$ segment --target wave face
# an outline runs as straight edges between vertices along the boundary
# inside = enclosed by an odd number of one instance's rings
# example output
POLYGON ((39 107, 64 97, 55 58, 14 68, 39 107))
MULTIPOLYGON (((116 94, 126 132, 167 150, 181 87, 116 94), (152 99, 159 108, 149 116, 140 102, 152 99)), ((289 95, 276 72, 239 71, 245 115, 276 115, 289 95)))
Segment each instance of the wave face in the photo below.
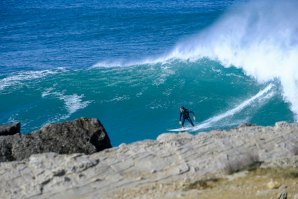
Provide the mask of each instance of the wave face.
POLYGON ((211 59, 220 61, 226 67, 234 66, 243 69, 246 74, 255 78, 261 83, 277 79, 279 80, 282 86, 283 95, 285 100, 291 103, 291 110, 296 114, 296 120, 298 120, 298 33, 298 15, 297 11, 298 5, 298 1, 292 0, 281 1, 277 0, 261 0, 259 1, 251 1, 231 9, 218 21, 215 24, 201 32, 197 35, 185 41, 179 43, 170 54, 165 57, 165 59, 197 60, 203 57, 207 57, 211 59))
MULTIPOLYGON (((225 68, 218 62, 207 59, 202 59, 195 62, 174 61, 161 64, 140 65, 133 67, 106 67, 78 70, 65 70, 58 73, 43 75, 38 78, 28 79, 18 79, 18 84, 10 84, 0 91, 2 105, 0 113, 1 123, 17 121, 22 121, 22 129, 24 133, 34 130, 47 123, 74 119, 82 116, 99 118, 105 125, 115 145, 124 142, 128 143, 133 141, 157 137, 162 132, 179 126, 179 108, 182 104, 196 113, 198 125, 194 132, 219 128, 229 128, 247 122, 265 125, 270 125, 280 120, 293 121, 291 112, 280 94, 281 87, 278 81, 260 84, 250 77, 245 75, 242 70, 234 68, 225 68)), ((17 77, 21 76, 18 72, 17 77)))
POLYGON ((19 121, 22 123, 22 132, 27 133, 37 129, 47 123, 74 119, 80 117, 95 117, 100 119, 104 124, 114 145, 146 139, 155 139, 160 133, 179 127, 179 107, 182 105, 194 111, 197 117, 195 133, 203 130, 231 128, 245 122, 249 122, 261 125, 271 125, 280 120, 292 122, 297 114, 297 62, 297 19, 295 9, 297 5, 296 1, 238 0, 203 0, 187 1, 141 0, 137 3, 132 0, 113 0, 107 1, 97 0, 85 2, 52 0, 39 5, 30 0, 19 2, 1 2, 0 11, 1 18, 0 27, 0 123, 19 121))

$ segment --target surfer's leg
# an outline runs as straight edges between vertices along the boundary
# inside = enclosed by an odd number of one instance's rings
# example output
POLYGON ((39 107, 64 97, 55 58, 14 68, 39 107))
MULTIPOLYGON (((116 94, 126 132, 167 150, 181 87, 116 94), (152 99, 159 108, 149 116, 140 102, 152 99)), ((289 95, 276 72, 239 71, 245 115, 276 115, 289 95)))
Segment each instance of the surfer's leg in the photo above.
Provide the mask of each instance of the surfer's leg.
POLYGON ((186 119, 188 120, 193 127, 194 127, 194 125, 191 119, 190 118, 186 119))
POLYGON ((185 118, 182 118, 182 127, 184 127, 185 118))

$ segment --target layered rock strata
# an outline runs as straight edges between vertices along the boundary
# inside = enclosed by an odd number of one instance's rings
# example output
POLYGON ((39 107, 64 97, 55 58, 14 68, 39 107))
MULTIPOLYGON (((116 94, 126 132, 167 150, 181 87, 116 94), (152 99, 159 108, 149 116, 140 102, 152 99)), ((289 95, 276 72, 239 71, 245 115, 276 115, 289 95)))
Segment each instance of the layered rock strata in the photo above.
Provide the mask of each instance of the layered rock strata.
MULTIPOLYGON (((298 168, 297 146, 298 142, 298 124, 277 123, 274 127, 245 126, 225 131, 214 131, 192 135, 187 133, 175 134, 162 134, 155 140, 142 141, 127 145, 123 144, 118 147, 89 155, 80 154, 60 155, 53 153, 48 153, 33 155, 24 161, 6 162, 0 164, 0 198, 89 198, 156 198, 166 199, 171 198, 201 198, 202 191, 193 189, 186 191, 182 186, 188 182, 196 182, 201 179, 222 176, 231 171, 236 172, 246 166, 257 164, 260 168, 298 168)), ((254 198, 267 192, 259 191, 250 198, 254 198)), ((298 190, 298 185, 294 183, 292 190, 298 190)), ((237 190, 237 187, 232 187, 232 190, 237 190)), ((244 189, 243 196, 247 196, 244 189)), ((221 196, 219 191, 218 199, 221 196)), ((269 198, 266 195, 262 198, 269 198)))

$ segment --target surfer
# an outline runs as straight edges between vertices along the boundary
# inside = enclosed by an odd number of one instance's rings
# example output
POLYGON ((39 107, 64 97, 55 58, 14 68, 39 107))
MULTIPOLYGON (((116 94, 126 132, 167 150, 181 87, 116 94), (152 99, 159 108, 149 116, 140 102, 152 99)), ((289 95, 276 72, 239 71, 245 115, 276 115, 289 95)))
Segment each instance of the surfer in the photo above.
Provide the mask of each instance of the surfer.
POLYGON ((193 114, 193 119, 196 120, 196 118, 194 112, 185 108, 186 107, 181 106, 180 109, 180 120, 179 122, 182 126, 184 129, 184 125, 185 119, 186 121, 187 119, 194 128, 194 125, 190 117, 190 114, 193 114))

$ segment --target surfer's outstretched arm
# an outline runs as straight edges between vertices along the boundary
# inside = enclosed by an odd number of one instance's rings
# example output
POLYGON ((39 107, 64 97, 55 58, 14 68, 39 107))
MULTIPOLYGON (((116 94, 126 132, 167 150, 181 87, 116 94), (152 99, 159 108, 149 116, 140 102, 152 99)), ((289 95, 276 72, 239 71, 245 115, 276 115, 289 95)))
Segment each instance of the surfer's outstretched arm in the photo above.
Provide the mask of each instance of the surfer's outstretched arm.
POLYGON ((180 113, 179 124, 182 124, 181 120, 182 116, 182 113, 180 113))

